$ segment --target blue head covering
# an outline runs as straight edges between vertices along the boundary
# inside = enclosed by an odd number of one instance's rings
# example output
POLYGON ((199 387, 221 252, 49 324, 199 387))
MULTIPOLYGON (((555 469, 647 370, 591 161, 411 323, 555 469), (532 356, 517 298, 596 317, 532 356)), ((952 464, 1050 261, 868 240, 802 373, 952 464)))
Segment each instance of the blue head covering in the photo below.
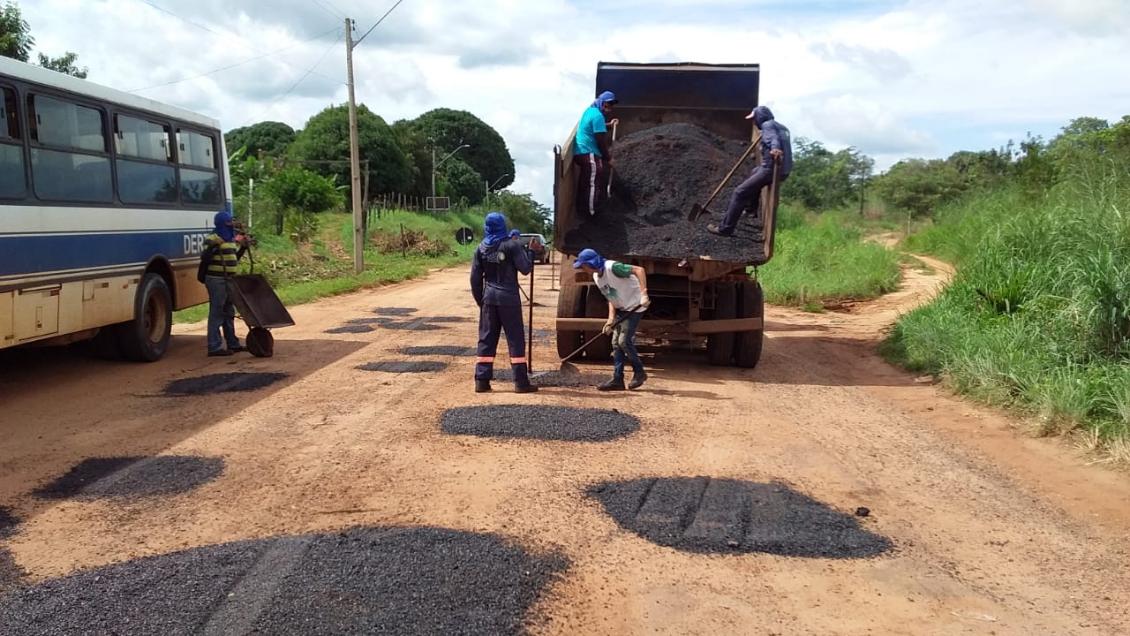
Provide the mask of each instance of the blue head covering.
POLYGON ((505 217, 499 212, 492 212, 486 216, 484 224, 484 235, 483 244, 490 246, 494 246, 508 239, 509 234, 505 217))
POLYGON ((226 242, 234 241, 235 237, 235 228, 232 226, 233 220, 231 213, 224 211, 220 211, 214 217, 215 233, 226 242))
POLYGON ((599 271, 603 271, 605 263, 605 259, 593 249, 584 249, 579 254, 573 265, 573 269, 580 269, 582 266, 587 265, 599 271))
POLYGON ((618 100, 613 92, 609 91, 604 91, 596 99, 593 104, 598 110, 602 110, 605 103, 617 104, 618 100))
POLYGON ((519 230, 515 228, 510 231, 509 238, 511 239, 515 239, 519 238, 521 234, 520 230, 519 230))
POLYGON ((774 116, 769 107, 763 105, 755 108, 745 119, 753 119, 755 123, 759 127, 766 122, 774 119, 774 116))

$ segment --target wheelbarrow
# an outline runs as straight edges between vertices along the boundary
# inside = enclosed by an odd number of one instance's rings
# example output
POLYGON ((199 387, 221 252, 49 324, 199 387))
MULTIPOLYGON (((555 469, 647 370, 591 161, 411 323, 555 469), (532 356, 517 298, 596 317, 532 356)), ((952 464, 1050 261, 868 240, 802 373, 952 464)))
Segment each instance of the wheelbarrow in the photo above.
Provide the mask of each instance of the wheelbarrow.
POLYGON ((227 281, 229 296, 249 330, 246 342, 247 350, 257 357, 273 357, 274 338, 269 329, 296 325, 293 319, 267 280, 263 276, 254 273, 254 261, 249 248, 248 252, 251 265, 251 273, 229 277, 227 281))

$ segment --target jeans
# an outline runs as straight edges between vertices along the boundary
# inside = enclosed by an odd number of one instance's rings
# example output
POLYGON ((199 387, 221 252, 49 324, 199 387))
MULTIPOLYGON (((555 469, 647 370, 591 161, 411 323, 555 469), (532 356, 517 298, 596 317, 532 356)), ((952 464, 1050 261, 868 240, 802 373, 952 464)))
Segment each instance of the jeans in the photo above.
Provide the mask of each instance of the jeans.
POLYGON ((238 348, 240 343, 236 335, 234 322, 235 314, 235 308, 229 296, 226 277, 208 275, 205 279, 205 283, 209 297, 209 310, 207 326, 207 344, 209 352, 219 351, 224 348, 224 339, 229 349, 238 348), (221 327, 224 335, 221 339, 221 327))
MULTIPOLYGON (((641 312, 634 312, 615 327, 611 337, 614 350, 614 379, 623 380, 624 374, 625 360, 629 361, 635 374, 639 375, 644 373, 644 368, 635 344, 635 335, 643 316, 641 312)), ((618 311, 616 316, 617 320, 623 317, 624 313, 618 311)))
MULTIPOLYGON (((747 210, 754 212, 755 218, 758 217, 761 189, 771 184, 773 175, 772 168, 759 167, 742 183, 735 190, 718 231, 729 236, 733 234, 742 215, 747 210)), ((778 183, 782 183, 787 179, 788 174, 780 174, 778 183)))

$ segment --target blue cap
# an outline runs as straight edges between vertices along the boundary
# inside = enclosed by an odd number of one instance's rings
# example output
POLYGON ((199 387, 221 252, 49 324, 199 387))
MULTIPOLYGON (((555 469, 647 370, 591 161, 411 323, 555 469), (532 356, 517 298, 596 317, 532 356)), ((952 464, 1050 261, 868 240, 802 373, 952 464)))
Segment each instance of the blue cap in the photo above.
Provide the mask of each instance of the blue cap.
POLYGON ((573 265, 573 269, 581 269, 581 267, 587 265, 595 269, 600 270, 604 268, 605 259, 598 253, 595 250, 586 248, 579 253, 573 265))

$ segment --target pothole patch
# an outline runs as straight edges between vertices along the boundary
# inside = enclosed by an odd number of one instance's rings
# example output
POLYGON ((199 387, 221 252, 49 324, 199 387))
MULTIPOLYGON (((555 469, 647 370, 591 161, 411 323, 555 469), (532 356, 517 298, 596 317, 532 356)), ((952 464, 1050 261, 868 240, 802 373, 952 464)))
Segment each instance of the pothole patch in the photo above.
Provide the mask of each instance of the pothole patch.
POLYGON ((61 499, 136 498, 173 495, 190 491, 216 479, 224 472, 224 462, 222 458, 189 456, 157 456, 153 457, 116 457, 87 459, 74 466, 67 473, 34 491, 35 496, 46 499, 61 499))
POLYGON ((377 362, 372 362, 356 367, 360 370, 376 372, 397 373, 425 373, 442 371, 448 367, 448 363, 437 361, 379 361, 377 362))
MULTIPOLYGON (((0 547, 0 595, 2 595, 10 588, 14 587, 22 580, 26 573, 16 562, 13 556, 7 549, 0 547)), ((0 617, 0 625, 4 622, 0 617)), ((0 602, 0 607, 2 607, 2 602, 0 602)))
MULTIPOLYGON (((566 373, 555 371, 535 372, 530 374, 531 383, 541 387, 560 387, 564 388, 591 387, 598 385, 608 378, 592 374, 566 373)), ((505 368, 494 371, 494 380, 501 382, 513 382, 514 377, 512 369, 505 368)))
POLYGON ((340 326, 325 330, 324 333, 331 334, 354 334, 369 333, 374 331, 372 326, 365 324, 347 324, 349 325, 340 326))
POLYGON ((208 546, 89 570, 22 588, 0 597, 0 633, 13 636, 49 633, 276 633, 331 634, 415 633, 510 634, 524 632, 535 620, 530 611, 544 591, 567 568, 567 560, 556 554, 533 554, 496 535, 426 528, 359 528, 331 534, 293 536, 208 546))
POLYGON ((518 438, 557 441, 605 442, 629 435, 639 429, 640 421, 633 416, 613 410, 535 405, 500 405, 488 406, 461 407, 448 410, 442 416, 441 427, 444 432, 449 434, 485 437, 518 438))
POLYGON ((415 308, 407 307, 378 307, 373 310, 374 314, 385 316, 409 316, 419 311, 415 308))
POLYGON ((9 538, 15 534, 16 528, 21 520, 13 514, 7 507, 0 506, 0 540, 9 538))
POLYGON ((286 373, 222 373, 177 380, 169 383, 164 390, 164 394, 172 396, 195 396, 219 393, 255 391, 267 387, 288 377, 286 373))
POLYGON ((763 483, 703 477, 676 477, 643 479, 599 484, 588 489, 588 494, 599 501, 620 526, 656 544, 694 553, 748 553, 759 552, 792 557, 832 558, 864 558, 878 555, 893 547, 890 541, 861 527, 856 519, 779 483, 763 483))
POLYGON ((381 328, 393 330, 424 331, 432 331, 445 329, 445 327, 428 322, 426 318, 419 318, 400 321, 387 321, 380 323, 381 328))
POLYGON ((440 324, 463 323, 472 322, 473 319, 461 316, 434 316, 423 318, 427 322, 440 324))
POLYGON ((477 355, 477 348, 473 347, 444 345, 437 346, 415 346, 405 347, 400 350, 402 354, 412 356, 441 356, 472 357, 477 355))

